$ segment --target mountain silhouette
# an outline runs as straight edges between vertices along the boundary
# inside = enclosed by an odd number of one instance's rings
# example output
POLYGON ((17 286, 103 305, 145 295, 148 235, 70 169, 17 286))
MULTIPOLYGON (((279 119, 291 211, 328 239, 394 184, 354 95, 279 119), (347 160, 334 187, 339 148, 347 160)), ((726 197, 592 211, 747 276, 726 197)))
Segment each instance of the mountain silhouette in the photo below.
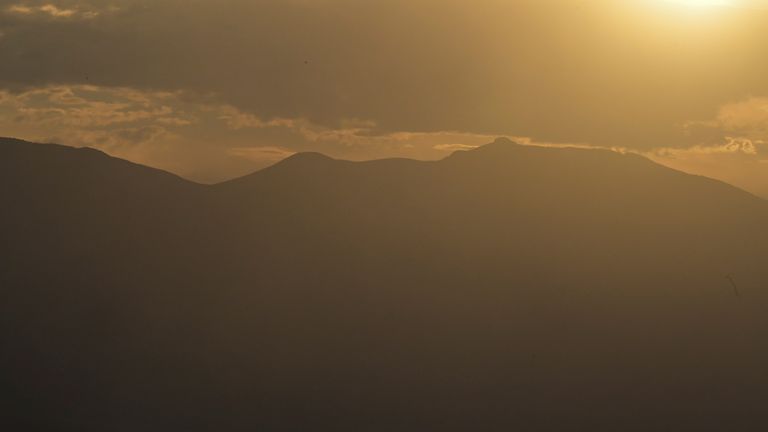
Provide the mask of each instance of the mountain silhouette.
POLYGON ((0 139, 1 256, 0 275, 0 384, 7 412, 0 421, 7 430, 275 431, 280 430, 383 431, 738 430, 765 430, 762 397, 768 388, 766 334, 768 302, 768 202, 722 182, 669 169, 638 155, 591 149, 524 146, 503 138, 474 150, 457 152, 440 161, 393 159, 362 162, 339 161, 317 153, 300 153, 254 174, 216 185, 201 185, 92 150, 0 139))

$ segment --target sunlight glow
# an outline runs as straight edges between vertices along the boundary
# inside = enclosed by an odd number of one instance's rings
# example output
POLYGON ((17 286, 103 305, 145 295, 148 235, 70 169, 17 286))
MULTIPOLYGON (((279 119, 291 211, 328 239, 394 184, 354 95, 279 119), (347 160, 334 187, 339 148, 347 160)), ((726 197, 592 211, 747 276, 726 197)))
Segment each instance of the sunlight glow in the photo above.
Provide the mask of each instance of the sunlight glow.
POLYGON ((733 4, 733 0, 666 0, 669 2, 676 3, 680 5, 688 6, 693 7, 703 7, 724 6, 728 6, 733 4))

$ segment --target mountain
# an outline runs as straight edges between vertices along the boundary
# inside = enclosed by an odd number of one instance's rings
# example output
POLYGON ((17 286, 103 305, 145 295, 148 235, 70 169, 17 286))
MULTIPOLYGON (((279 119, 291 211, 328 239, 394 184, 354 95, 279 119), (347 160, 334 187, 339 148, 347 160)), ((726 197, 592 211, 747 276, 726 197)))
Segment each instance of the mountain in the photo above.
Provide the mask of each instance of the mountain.
POLYGON ((762 395, 766 390, 768 279, 768 202, 721 182, 672 170, 637 155, 601 150, 523 146, 505 139, 434 162, 395 159, 364 162, 339 161, 316 153, 300 153, 252 175, 208 187, 169 174, 115 159, 97 151, 1 139, 0 144, 0 188, 3 263, 0 267, 0 380, 11 415, 2 420, 13 430, 215 430, 219 431, 262 430, 486 430, 764 430, 762 395))
MULTIPOLYGON (((125 235, 143 236, 151 224, 162 224, 164 229, 175 219, 183 219, 191 209, 178 206, 183 201, 194 201, 201 187, 168 173, 110 157, 99 151, 87 148, 79 149, 49 144, 33 144, 13 139, 0 139, 0 193, 4 207, 2 218, 6 238, 3 247, 24 248, 27 254, 39 254, 38 259, 56 256, 56 259, 78 259, 89 260, 96 257, 86 255, 98 248, 105 250, 120 248, 107 242, 118 231, 125 235), (75 258, 74 249, 83 248, 81 256, 75 258)), ((5 249, 4 257, 27 256, 5 249)))

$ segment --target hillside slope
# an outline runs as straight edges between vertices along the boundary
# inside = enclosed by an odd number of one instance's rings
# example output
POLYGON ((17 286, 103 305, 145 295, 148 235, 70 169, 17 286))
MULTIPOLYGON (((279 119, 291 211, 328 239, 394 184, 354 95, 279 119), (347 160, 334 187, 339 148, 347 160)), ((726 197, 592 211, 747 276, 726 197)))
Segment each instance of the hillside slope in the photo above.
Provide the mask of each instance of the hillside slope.
POLYGON ((0 140, 0 187, 3 265, 0 269, 0 379, 11 415, 1 420, 19 430, 310 430, 638 430, 764 430, 761 395, 767 390, 768 276, 768 203, 724 183, 671 170, 635 155, 596 150, 529 147, 503 140, 435 162, 388 160, 355 163, 302 153, 244 178, 210 187, 194 184, 162 172, 116 160, 96 151, 0 140))

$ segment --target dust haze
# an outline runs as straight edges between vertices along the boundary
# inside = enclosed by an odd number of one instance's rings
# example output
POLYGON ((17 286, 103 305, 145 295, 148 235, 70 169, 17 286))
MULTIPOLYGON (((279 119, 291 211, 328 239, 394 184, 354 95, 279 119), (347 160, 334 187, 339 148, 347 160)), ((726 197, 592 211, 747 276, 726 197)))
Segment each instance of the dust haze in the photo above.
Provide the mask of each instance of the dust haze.
POLYGON ((537 0, 279 0, 46 0, 0 0, 0 138, 0 234, 0 427, 9 430, 70 431, 565 431, 765 431, 763 396, 768 388, 768 268, 768 4, 759 0, 537 0))

